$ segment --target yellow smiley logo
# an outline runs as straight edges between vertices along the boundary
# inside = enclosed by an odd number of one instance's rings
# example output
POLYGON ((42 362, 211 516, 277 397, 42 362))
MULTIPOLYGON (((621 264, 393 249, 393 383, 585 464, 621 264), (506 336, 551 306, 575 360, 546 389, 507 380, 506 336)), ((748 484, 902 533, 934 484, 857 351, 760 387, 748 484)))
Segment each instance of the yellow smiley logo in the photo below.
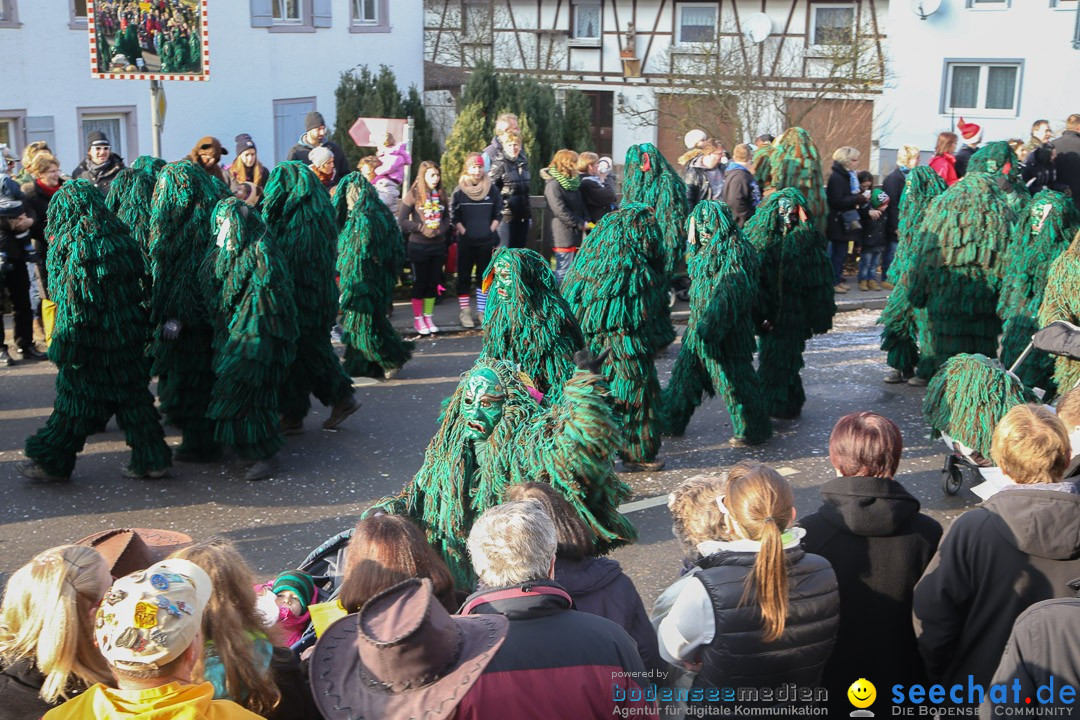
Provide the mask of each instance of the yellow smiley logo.
POLYGON ((854 707, 861 709, 867 708, 873 704, 876 698, 876 688, 872 683, 864 678, 860 678, 849 687, 847 693, 848 699, 854 707))

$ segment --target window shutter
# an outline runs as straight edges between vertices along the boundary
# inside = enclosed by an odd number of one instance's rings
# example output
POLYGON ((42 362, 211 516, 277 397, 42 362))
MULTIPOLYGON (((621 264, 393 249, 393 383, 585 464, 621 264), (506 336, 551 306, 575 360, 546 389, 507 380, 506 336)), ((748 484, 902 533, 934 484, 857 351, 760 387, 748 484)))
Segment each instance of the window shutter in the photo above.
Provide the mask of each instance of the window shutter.
POLYGON ((250 0, 251 26, 257 28, 267 28, 272 26, 273 22, 273 0, 250 0))
POLYGON ((313 0, 313 26, 316 28, 329 28, 332 26, 331 5, 331 0, 313 0))
POLYGON ((1073 45, 1074 49, 1080 49, 1080 5, 1078 5, 1077 10, 1077 15, 1075 27, 1074 32, 1073 45))

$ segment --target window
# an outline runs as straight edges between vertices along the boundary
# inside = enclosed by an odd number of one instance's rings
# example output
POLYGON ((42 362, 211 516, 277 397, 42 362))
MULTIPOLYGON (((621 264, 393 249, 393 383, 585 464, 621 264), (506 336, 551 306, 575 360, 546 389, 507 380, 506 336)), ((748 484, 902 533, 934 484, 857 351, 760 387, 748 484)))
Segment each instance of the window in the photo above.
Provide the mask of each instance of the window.
MULTIPOLYGON (((0 144, 6 145, 17 155, 21 154, 24 144, 24 133, 25 111, 8 111, 0 110, 0 144)), ((0 166, 0 172, 5 171, 0 166)))
POLYGON ((378 20, 378 10, 376 0, 353 0, 352 4, 353 8, 353 15, 352 22, 359 24, 375 24, 378 20))
POLYGON ((316 101, 315 97, 273 100, 274 118, 275 148, 275 163, 284 161, 290 150, 305 132, 305 117, 309 111, 316 110, 316 101))
POLYGON ((482 3, 471 1, 463 4, 463 27, 465 34, 465 42, 472 44, 488 44, 491 40, 493 29, 493 5, 486 2, 482 3))
POLYGON ((389 0, 351 0, 351 10, 350 31, 355 33, 390 32, 389 17, 389 0))
POLYGON ((17 0, 0 0, 0 27, 19 27, 17 8, 17 0))
POLYGON ((710 43, 716 40, 717 15, 717 6, 713 4, 679 4, 677 15, 677 37, 676 42, 680 44, 695 43, 710 43))
POLYGON ((965 113, 973 116, 1006 117, 1016 117, 1018 113, 1020 83, 1022 71, 1022 62, 1018 60, 1002 61, 951 61, 946 63, 945 84, 942 105, 942 114, 965 113))
POLYGON ((967 6, 969 9, 984 10, 1004 10, 1009 8, 1011 4, 1011 0, 968 0, 967 6))
POLYGON ((1050 0, 1050 7, 1057 10, 1065 10, 1076 11, 1079 6, 1080 8, 1080 0, 1050 0))
POLYGON ((273 0, 273 19, 275 24, 297 24, 301 23, 303 19, 300 4, 300 0, 273 0))
POLYGON ((69 8, 69 28, 75 30, 85 30, 87 25, 87 0, 68 0, 69 8))
POLYGON ((810 26, 812 31, 811 45, 822 46, 850 45, 853 40, 855 21, 855 9, 853 5, 811 5, 811 12, 810 26))
POLYGON ((572 39, 580 41, 600 43, 602 27, 602 6, 597 2, 577 2, 572 6, 573 28, 572 39))
POLYGON ((111 151, 128 160, 138 156, 136 118, 136 106, 112 107, 77 108, 80 135, 79 139, 81 155, 85 155, 88 149, 86 145, 86 136, 93 131, 101 131, 110 142, 111 151))
POLYGON ((250 0, 251 27, 267 28, 272 32, 306 33, 315 31, 319 28, 331 28, 331 0, 250 0))

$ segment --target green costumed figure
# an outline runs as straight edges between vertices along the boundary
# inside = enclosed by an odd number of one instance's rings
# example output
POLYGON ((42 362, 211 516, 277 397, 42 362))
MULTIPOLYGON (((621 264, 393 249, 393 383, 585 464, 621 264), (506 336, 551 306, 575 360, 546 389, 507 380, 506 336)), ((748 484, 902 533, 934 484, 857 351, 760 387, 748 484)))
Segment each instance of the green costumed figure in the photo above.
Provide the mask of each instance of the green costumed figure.
POLYGON ((769 189, 776 191, 788 188, 798 189, 805 201, 803 205, 820 231, 824 233, 827 220, 826 198, 821 159, 815 144, 807 131, 798 126, 787 129, 774 143, 767 155, 762 155, 757 174, 759 183, 764 194, 769 189))
POLYGON ((136 239, 149 265, 150 223, 152 200, 158 176, 166 164, 162 159, 151 156, 140 156, 132 164, 118 173, 111 184, 106 201, 107 207, 118 216, 120 220, 126 224, 130 232, 136 239))
POLYGON ((475 580, 465 543, 474 520, 488 508, 500 503, 506 486, 529 481, 550 483, 573 506, 594 537, 598 553, 602 553, 636 540, 635 526, 617 509, 632 493, 611 468, 621 438, 607 396, 606 383, 594 372, 596 360, 583 353, 577 357, 581 367, 564 386, 559 402, 546 407, 535 399, 531 381, 506 361, 481 357, 463 378, 452 396, 445 401, 438 431, 426 449, 422 468, 399 495, 381 500, 373 509, 413 517, 425 530, 431 545, 442 553, 460 589, 473 589, 475 580))
MULTIPOLYGON (((1051 264, 1038 316, 1040 327, 1045 327, 1051 323, 1059 320, 1080 326, 1080 232, 1078 232, 1067 249, 1051 264)), ((1054 379, 1059 394, 1063 395, 1080 385, 1080 362, 1064 356, 1055 358, 1054 379)))
POLYGON ((249 464, 244 475, 244 480, 260 480, 269 477, 278 467, 277 454, 284 442, 280 433, 279 396, 295 357, 298 332, 296 307, 292 295, 292 283, 279 251, 257 212, 238 198, 227 198, 218 203, 213 218, 216 241, 213 260, 212 295, 217 316, 213 366, 215 377, 208 414, 214 422, 214 440, 223 445, 231 445, 241 459, 249 464))
POLYGON ((930 337, 926 310, 913 308, 908 297, 909 273, 917 257, 916 231, 931 201, 947 189, 944 179, 929 166, 918 166, 909 170, 899 202, 898 245, 894 259, 889 269, 889 279, 895 285, 877 322, 883 325, 880 348, 887 353, 887 363, 893 370, 884 380, 889 383, 908 381, 913 377, 920 378, 912 384, 924 385, 934 373, 930 363, 920 361, 920 353, 933 357, 929 349, 930 337))
POLYGON ((687 200, 687 192, 684 180, 651 142, 632 146, 627 150, 622 190, 622 204, 641 203, 653 209, 662 234, 662 247, 665 276, 670 280, 678 273, 683 273, 685 265, 686 241, 685 225, 690 211, 687 200))
POLYGON ((411 357, 413 343, 403 339, 390 322, 388 316, 398 275, 406 262, 405 251, 397 221, 371 184, 358 172, 352 172, 339 182, 333 203, 341 230, 338 243, 337 268, 340 278, 342 321, 343 332, 341 338, 345 346, 344 369, 349 376, 392 379, 411 357))
POLYGON ((922 348, 919 369, 920 377, 931 377, 948 358, 961 353, 976 353, 995 358, 1001 326, 997 311, 997 292, 1000 285, 1003 253, 1017 218, 995 176, 985 173, 968 173, 930 203, 914 237, 916 255, 908 273, 908 294, 912 307, 927 309, 930 346, 922 348))
POLYGON ((35 480, 58 481, 68 480, 88 436, 100 431, 114 414, 132 451, 129 464, 121 470, 125 476, 138 478, 163 477, 172 460, 149 385, 150 365, 144 353, 149 321, 143 296, 145 267, 138 245, 117 217, 105 207, 104 197, 90 181, 76 180, 64 183, 49 203, 47 219, 51 239, 47 261, 52 298, 58 307, 48 356, 58 368, 54 409, 44 427, 26 441, 25 454, 30 460, 19 467, 22 474, 35 480))
POLYGON ((713 397, 719 391, 732 418, 732 445, 760 444, 771 436, 771 426, 760 383, 753 365, 755 347, 754 304, 758 296, 759 255, 735 223, 726 203, 702 200, 692 212, 688 225, 690 292, 690 319, 663 398, 667 427, 674 435, 682 435, 694 411, 706 393, 713 397))
POLYGON ((793 187, 774 192, 762 202, 744 228, 747 238, 759 253, 760 265, 759 357, 758 374, 769 415, 787 420, 799 416, 806 398, 800 375, 806 342, 814 335, 829 332, 836 311, 831 263, 825 251, 826 240, 814 222, 801 193, 793 187))
POLYGON ((555 276, 547 262, 535 250, 503 248, 496 251, 487 271, 482 291, 489 294, 483 326, 484 342, 480 357, 503 359, 517 364, 533 381, 547 403, 557 403, 564 384, 575 371, 574 353, 584 348, 585 343, 579 323, 570 306, 559 290, 555 276))
POLYGON ((584 241, 573 266, 563 282, 562 291, 578 319, 589 351, 598 357, 610 356, 603 366, 618 417, 622 424, 624 443, 619 452, 627 471, 660 470, 665 463, 655 460, 662 441, 662 398, 654 357, 660 350, 674 341, 675 331, 670 319, 664 263, 663 237, 655 215, 649 206, 632 203, 604 216, 584 241))
MULTIPOLYGON (((1033 334, 1041 328, 1037 319, 1051 265, 1066 248, 1080 229, 1080 213, 1070 197, 1047 187, 1035 196, 1016 229, 1003 259, 1002 285, 998 305, 998 313, 1003 323, 1000 358, 1010 368, 1027 346, 1033 334)), ((1015 371, 1027 387, 1045 389, 1051 397, 1054 391, 1053 378, 1054 356, 1034 350, 1015 371)))
POLYGON ((137 67, 137 61, 142 59, 142 53, 137 34, 137 27, 135 23, 129 23, 126 28, 119 33, 116 38, 113 49, 113 56, 124 55, 128 62, 127 68, 132 68, 137 67))
POLYGON ((327 190, 309 167, 298 161, 287 161, 277 165, 270 174, 264 196, 263 215, 272 237, 276 240, 293 281, 294 297, 299 315, 300 335, 289 379, 281 388, 282 433, 291 434, 303 432, 303 420, 310 408, 310 394, 332 409, 323 429, 334 429, 359 408, 350 377, 342 367, 332 347, 330 333, 338 312, 338 290, 334 281, 337 240, 336 216, 327 190))
POLYGON ((987 173, 1000 177, 999 186, 1005 192, 1010 205, 1018 215, 1022 213, 1025 206, 1031 199, 1031 194, 1021 175, 1021 164, 1012 148, 1004 141, 995 141, 984 145, 971 156, 965 173, 987 173))
POLYGON ((150 255, 153 278, 151 300, 153 374, 157 376, 161 412, 169 423, 181 429, 183 439, 174 456, 184 462, 208 462, 221 457, 221 447, 214 439, 214 422, 206 415, 214 378, 212 365, 215 308, 206 294, 203 265, 215 240, 212 223, 213 210, 225 193, 201 167, 186 159, 165 166, 159 174, 151 208, 150 227, 150 255))

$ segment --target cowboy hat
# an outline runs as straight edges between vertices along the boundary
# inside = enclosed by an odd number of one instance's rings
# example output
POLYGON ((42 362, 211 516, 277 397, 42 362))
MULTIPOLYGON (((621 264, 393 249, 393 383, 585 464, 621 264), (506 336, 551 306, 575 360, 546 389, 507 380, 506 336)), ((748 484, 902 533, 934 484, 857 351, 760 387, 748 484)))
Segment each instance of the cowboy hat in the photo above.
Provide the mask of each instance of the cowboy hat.
POLYGON ((76 541, 77 544, 93 547, 107 560, 113 577, 121 577, 147 568, 151 565, 164 559, 172 552, 192 543, 192 538, 184 533, 159 529, 139 528, 114 528, 93 534, 76 541))

